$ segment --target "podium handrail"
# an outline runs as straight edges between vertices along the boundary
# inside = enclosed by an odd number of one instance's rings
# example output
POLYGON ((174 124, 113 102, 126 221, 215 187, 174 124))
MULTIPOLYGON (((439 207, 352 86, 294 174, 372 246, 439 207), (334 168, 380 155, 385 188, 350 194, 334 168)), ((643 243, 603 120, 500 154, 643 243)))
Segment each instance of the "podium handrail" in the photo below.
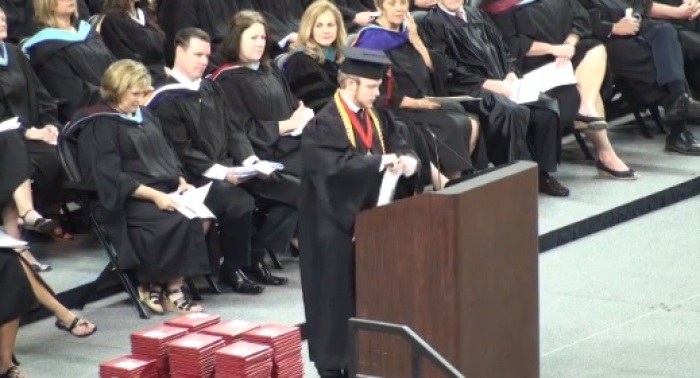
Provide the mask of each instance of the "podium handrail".
POLYGON ((449 378, 467 378, 461 373, 408 326, 390 323, 374 321, 365 319, 349 318, 349 346, 350 356, 349 377, 356 378, 368 376, 358 374, 359 357, 360 353, 359 348, 359 331, 364 330, 372 332, 391 334, 401 336, 404 340, 408 341, 411 347, 411 374, 412 378, 421 378, 423 375, 423 370, 422 357, 426 357, 431 361, 449 378))

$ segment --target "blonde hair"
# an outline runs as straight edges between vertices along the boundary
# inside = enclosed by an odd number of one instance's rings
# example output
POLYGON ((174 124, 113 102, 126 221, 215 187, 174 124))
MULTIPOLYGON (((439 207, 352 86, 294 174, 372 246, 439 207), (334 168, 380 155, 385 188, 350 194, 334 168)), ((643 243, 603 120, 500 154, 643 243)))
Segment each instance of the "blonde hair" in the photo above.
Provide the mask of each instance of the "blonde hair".
MULTIPOLYGON (((56 5, 59 0, 33 0, 34 10, 34 20, 38 27, 58 28, 58 24, 55 17, 54 12, 56 5)), ((76 5, 76 10, 70 20, 71 24, 76 24, 79 18, 77 4, 76 5)))
POLYGON ((110 106, 117 106, 129 89, 135 86, 146 91, 151 89, 151 77, 148 70, 142 63, 129 59, 124 59, 115 62, 108 67, 103 76, 100 91, 101 96, 110 106))
POLYGON ((332 46, 336 51, 336 61, 339 62, 343 60, 342 51, 346 43, 347 35, 342 16, 336 5, 327 0, 317 0, 307 8, 302 17, 296 42, 290 47, 290 51, 295 51, 299 49, 304 49, 305 53, 321 64, 325 61, 325 56, 323 49, 313 38, 313 33, 314 27, 319 17, 327 12, 331 12, 335 20, 337 27, 337 32, 336 39, 332 46))

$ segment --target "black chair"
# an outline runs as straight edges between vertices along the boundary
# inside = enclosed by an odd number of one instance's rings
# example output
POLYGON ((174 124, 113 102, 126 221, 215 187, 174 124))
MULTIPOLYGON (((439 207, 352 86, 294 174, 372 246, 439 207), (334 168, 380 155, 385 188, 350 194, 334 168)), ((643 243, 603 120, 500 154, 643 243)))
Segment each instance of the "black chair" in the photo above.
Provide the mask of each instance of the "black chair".
POLYGON ((624 108, 624 113, 632 113, 642 135, 646 138, 651 139, 653 135, 642 114, 648 110, 659 134, 667 134, 659 109, 663 100, 667 95, 666 91, 656 88, 640 88, 630 83, 616 79, 612 88, 614 100, 610 101, 605 104, 607 113, 620 113, 620 108, 624 108))
MULTIPOLYGON (((139 299, 136 280, 130 272, 119 268, 117 251, 110 239, 96 212, 97 194, 96 188, 84 182, 79 168, 78 155, 78 137, 84 124, 75 124, 69 123, 60 132, 57 146, 60 159, 69 181, 64 186, 67 191, 73 192, 78 203, 91 228, 97 237, 108 257, 109 261, 98 277, 88 285, 79 303, 79 308, 84 307, 91 297, 97 290, 100 284, 106 281, 112 274, 116 274, 141 318, 146 319, 151 318, 139 299)), ((195 300, 200 300, 201 296, 191 278, 186 278, 185 282, 190 293, 195 300)), ((209 275, 205 276, 212 291, 217 294, 221 292, 209 275)))

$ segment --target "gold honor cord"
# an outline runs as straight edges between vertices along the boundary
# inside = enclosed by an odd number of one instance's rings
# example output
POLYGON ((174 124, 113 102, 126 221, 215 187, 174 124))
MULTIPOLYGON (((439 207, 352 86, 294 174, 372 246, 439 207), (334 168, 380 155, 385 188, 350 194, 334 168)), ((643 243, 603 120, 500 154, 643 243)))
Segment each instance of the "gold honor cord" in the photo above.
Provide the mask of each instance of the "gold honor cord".
MULTIPOLYGON (((340 92, 337 91, 334 97, 335 103, 345 127, 347 137, 353 147, 357 149, 355 136, 353 130, 352 123, 340 96, 340 92)), ((386 154, 384 140, 380 122, 373 109, 369 109, 369 115, 372 120, 374 128, 378 135, 381 147, 382 154, 386 154)))

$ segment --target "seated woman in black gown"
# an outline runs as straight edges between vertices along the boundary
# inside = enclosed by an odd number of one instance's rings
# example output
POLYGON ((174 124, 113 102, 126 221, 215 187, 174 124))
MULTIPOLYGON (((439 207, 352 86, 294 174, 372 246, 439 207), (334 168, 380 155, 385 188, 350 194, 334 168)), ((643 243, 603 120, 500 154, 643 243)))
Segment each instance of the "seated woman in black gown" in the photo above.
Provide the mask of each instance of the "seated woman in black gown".
POLYGON ((182 169, 173 148, 167 143, 157 119, 139 104, 152 84, 146 66, 131 60, 121 60, 110 66, 105 73, 100 92, 107 103, 79 111, 70 127, 71 133, 78 132, 79 162, 82 176, 97 188, 101 219, 117 250, 121 268, 134 270, 141 284, 139 291, 142 302, 154 313, 169 311, 185 313, 202 311, 201 307, 190 302, 181 291, 183 277, 207 274, 210 270, 202 223, 199 219, 189 219, 175 210, 176 204, 168 193, 184 191, 191 187, 183 178, 182 169))
POLYGON ((332 98, 338 88, 338 67, 343 58, 342 50, 345 46, 347 37, 341 15, 337 7, 329 1, 323 1, 319 0, 307 8, 301 20, 297 41, 291 46, 288 60, 284 68, 284 72, 289 84, 292 93, 306 105, 316 112, 320 111, 332 98))
MULTIPOLYGON (((32 187, 37 206, 41 211, 53 214, 57 213, 63 200, 61 188, 64 176, 55 145, 58 130, 57 111, 55 101, 40 83, 27 60, 18 47, 4 42, 7 35, 6 29, 0 29, 0 89, 0 122, 17 116, 22 124, 20 130, 25 138, 23 145, 33 169, 31 173, 32 187)), ((57 223, 51 233, 58 239, 73 239, 57 223)), ((4 24, 5 12, 0 7, 0 24, 4 24)))
POLYGON ((444 95, 443 89, 448 73, 447 65, 439 56, 430 52, 423 43, 414 20, 410 14, 408 0, 398 0, 392 1, 376 0, 380 15, 374 24, 361 30, 354 42, 355 47, 365 48, 384 51, 393 64, 382 84, 382 91, 385 95, 385 105, 394 109, 399 120, 406 122, 415 133, 423 134, 423 138, 429 141, 432 162, 449 178, 457 178, 463 173, 485 168, 488 164, 483 141, 480 137, 478 121, 467 113, 460 103, 438 103, 425 98, 444 95))
POLYGON ((147 0, 106 0, 101 11, 102 16, 101 20, 96 28, 101 35, 106 45, 117 59, 131 59, 141 62, 147 66, 155 84, 159 84, 165 80, 167 71, 163 48, 164 34, 154 22, 154 18, 150 12, 147 0))
POLYGON ((258 157, 264 160, 278 161, 284 164, 287 171, 300 178, 301 166, 299 154, 300 138, 287 135, 305 126, 312 116, 314 112, 295 99, 286 80, 276 66, 271 64, 267 51, 269 49, 267 24, 260 13, 253 11, 242 11, 235 15, 231 23, 229 33, 221 46, 220 55, 224 63, 209 78, 222 86, 237 123, 247 134, 258 157))
MULTIPOLYGON (((542 0, 520 4, 511 0, 495 0, 482 5, 483 10, 491 14, 494 23, 498 26, 511 53, 517 59, 522 72, 526 73, 553 61, 561 63, 571 62, 575 70, 580 96, 580 102, 573 119, 576 128, 586 131, 597 150, 597 169, 601 175, 615 179, 635 179, 639 176, 618 157, 609 140, 606 130, 605 111, 600 92, 607 66, 607 56, 605 47, 601 42, 593 38, 587 12, 576 0, 542 0)), ((559 101, 562 120, 569 118, 565 114, 566 101, 559 101)))
POLYGON ((40 30, 22 44, 22 50, 28 57, 35 72, 48 91, 59 103, 59 122, 64 123, 72 118, 73 114, 80 108, 96 104, 100 100, 99 93, 100 80, 105 70, 114 60, 113 56, 94 29, 85 21, 78 21, 76 0, 35 0, 35 20, 40 30))

